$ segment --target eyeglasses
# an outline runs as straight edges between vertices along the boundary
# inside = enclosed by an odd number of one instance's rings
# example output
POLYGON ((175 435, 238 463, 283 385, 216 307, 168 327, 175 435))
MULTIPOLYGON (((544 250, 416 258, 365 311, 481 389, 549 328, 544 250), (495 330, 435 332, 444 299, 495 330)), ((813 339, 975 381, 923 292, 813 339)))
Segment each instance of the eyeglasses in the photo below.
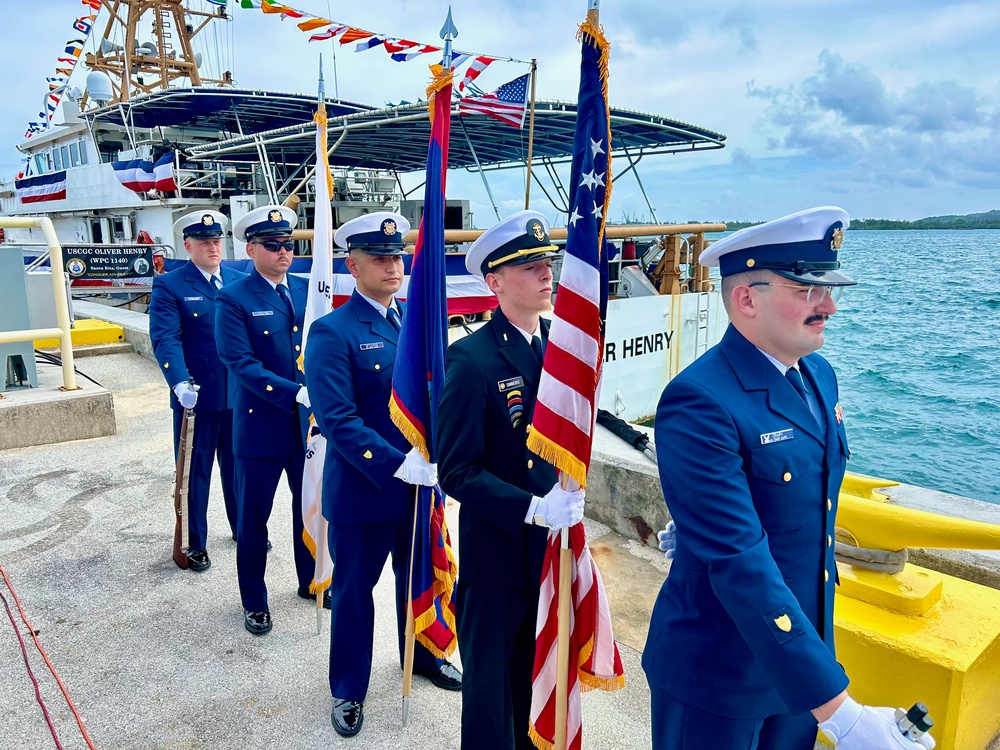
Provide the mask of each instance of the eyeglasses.
POLYGON ((784 284, 769 282, 753 282, 748 285, 749 287, 766 286, 782 287, 791 288, 803 293, 807 304, 817 305, 822 303, 828 297, 836 304, 842 296, 845 287, 841 286, 806 284, 784 284))
POLYGON ((290 253, 294 253, 295 243, 294 239, 280 241, 274 240, 263 241, 254 243, 263 247, 270 252, 277 253, 284 250, 290 253))

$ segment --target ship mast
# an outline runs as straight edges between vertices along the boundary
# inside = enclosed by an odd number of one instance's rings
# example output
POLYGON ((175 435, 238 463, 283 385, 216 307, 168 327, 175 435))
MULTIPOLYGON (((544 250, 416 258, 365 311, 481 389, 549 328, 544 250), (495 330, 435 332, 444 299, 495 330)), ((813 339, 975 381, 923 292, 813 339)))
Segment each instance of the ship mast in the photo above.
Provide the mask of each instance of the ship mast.
MULTIPOLYGON (((185 8, 183 0, 101 0, 103 8, 109 15, 97 52, 86 54, 85 63, 90 70, 104 73, 110 78, 114 97, 107 103, 122 103, 137 95, 167 89, 172 81, 188 78, 192 86, 211 84, 222 86, 232 85, 231 75, 227 70, 222 79, 203 78, 199 72, 198 61, 192 48, 192 39, 213 20, 226 18, 225 6, 220 6, 216 14, 185 8), (139 26, 144 18, 150 19, 154 42, 138 43, 139 26), (111 42, 124 35, 124 46, 111 42)), ((86 104, 86 93, 81 102, 81 108, 86 104)))

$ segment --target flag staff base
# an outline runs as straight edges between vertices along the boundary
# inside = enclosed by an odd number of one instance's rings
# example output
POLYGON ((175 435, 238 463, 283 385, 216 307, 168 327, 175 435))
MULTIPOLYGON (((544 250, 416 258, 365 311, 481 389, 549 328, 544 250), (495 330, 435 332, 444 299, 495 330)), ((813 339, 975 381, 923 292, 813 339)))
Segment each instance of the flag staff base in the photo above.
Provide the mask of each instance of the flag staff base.
POLYGON ((413 572, 414 552, 417 524, 417 506, 419 499, 419 487, 413 486, 414 507, 411 537, 406 609, 406 620, 404 634, 404 645, 402 695, 402 723, 404 727, 408 725, 415 647, 415 623, 412 598, 413 586, 413 572))
POLYGON ((316 634, 320 635, 322 631, 322 623, 323 603, 324 591, 317 591, 316 596, 316 634))
POLYGON ((558 624, 557 645, 556 712, 554 746, 555 750, 565 750, 567 746, 567 720, 569 675, 570 613, 571 598, 570 593, 572 582, 572 553, 569 547, 568 527, 560 531, 561 541, 559 572, 558 624))

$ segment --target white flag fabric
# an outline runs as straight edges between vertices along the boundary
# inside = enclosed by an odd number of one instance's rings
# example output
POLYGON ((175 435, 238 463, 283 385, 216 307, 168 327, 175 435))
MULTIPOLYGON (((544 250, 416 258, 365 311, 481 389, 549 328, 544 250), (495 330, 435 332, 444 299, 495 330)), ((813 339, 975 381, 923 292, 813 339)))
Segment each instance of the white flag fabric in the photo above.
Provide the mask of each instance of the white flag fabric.
MULTIPOLYGON (((327 119, 324 106, 313 117, 317 126, 316 149, 317 154, 313 254, 309 289, 304 317, 302 352, 299 359, 299 368, 303 368, 304 356, 312 322, 332 311, 333 262, 332 258, 333 236, 331 199, 332 193, 332 182, 327 155, 327 119)), ((303 540, 315 558, 315 569, 310 591, 315 594, 324 591, 330 586, 333 566, 328 547, 327 523, 322 514, 322 482, 327 440, 320 433, 314 420, 311 416, 306 452, 302 491, 303 540)))

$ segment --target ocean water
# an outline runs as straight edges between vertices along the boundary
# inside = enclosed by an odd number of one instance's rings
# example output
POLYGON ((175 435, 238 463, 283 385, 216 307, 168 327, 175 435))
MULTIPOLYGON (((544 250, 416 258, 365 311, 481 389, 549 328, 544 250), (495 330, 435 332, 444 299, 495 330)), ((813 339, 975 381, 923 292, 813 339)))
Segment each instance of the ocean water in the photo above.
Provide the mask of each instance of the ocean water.
POLYGON ((840 255, 844 270, 861 283, 846 290, 827 328, 822 352, 837 372, 852 456, 847 469, 1000 504, 1000 230, 966 231, 847 231, 840 255))

